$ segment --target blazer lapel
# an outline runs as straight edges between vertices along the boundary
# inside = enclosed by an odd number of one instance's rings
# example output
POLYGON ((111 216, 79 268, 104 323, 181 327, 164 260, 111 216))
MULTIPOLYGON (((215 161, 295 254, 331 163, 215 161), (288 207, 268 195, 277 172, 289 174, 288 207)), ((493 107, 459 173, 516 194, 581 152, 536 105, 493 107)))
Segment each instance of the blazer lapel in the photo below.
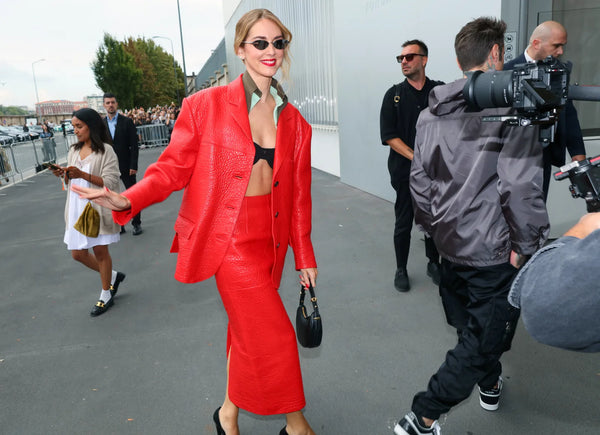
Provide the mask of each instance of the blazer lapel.
POLYGON ((282 163, 289 153, 292 152, 295 146, 295 130, 292 122, 293 118, 293 112, 288 105, 282 111, 278 120, 276 142, 274 162, 274 174, 276 174, 281 166, 282 163))
MULTIPOLYGON (((227 116, 233 119, 235 124, 239 126, 248 140, 247 144, 241 145, 248 148, 244 151, 250 153, 254 153, 253 142, 248 116, 244 90, 241 76, 237 79, 228 85, 228 97, 230 110, 227 116)), ((295 132, 293 124, 293 110, 289 107, 285 107, 281 113, 278 121, 274 162, 274 174, 276 174, 282 163, 289 153, 292 152, 295 146, 295 132)))
POLYGON ((230 110, 227 116, 234 119, 234 123, 238 125, 252 144, 252 137, 245 98, 245 94, 241 77, 241 76, 230 84, 228 86, 228 97, 230 110))

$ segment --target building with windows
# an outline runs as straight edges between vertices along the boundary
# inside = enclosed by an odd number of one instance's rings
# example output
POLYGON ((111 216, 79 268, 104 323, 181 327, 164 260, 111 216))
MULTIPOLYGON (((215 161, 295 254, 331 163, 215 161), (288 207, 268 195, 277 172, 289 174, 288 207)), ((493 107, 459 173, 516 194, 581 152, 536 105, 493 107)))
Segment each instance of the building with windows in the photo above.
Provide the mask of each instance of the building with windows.
POLYGON ((205 88, 227 84, 229 81, 227 65, 227 58, 224 39, 223 39, 212 52, 211 55, 202 68, 194 78, 194 89, 197 91, 205 88))
POLYGON ((46 101, 35 104, 37 117, 41 117, 55 115, 71 114, 74 110, 74 106, 73 102, 66 100, 49 100, 51 101, 46 101))
POLYGON ((104 113, 103 100, 103 96, 101 95, 90 95, 85 97, 85 100, 88 106, 86 106, 95 110, 99 113, 104 113))
POLYGON ((88 101, 82 101, 74 102, 66 100, 51 100, 34 104, 36 108, 36 113, 38 117, 46 117, 53 116, 66 115, 70 117, 74 111, 83 108, 88 107, 88 101))

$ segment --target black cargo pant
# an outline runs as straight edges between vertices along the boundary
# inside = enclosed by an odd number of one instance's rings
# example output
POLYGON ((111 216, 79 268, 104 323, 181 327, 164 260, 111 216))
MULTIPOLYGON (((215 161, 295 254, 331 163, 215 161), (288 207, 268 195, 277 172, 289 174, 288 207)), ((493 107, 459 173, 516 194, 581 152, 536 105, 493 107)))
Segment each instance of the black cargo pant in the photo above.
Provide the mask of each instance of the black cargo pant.
POLYGON ((484 267, 473 267, 458 265, 442 258, 440 292, 448 323, 457 329, 459 335, 458 342, 455 348, 447 352, 445 360, 437 372, 431 377, 426 391, 418 393, 413 400, 412 411, 419 416, 435 419, 468 397, 476 385, 486 389, 494 387, 503 369, 499 360, 503 352, 507 351, 510 347, 520 312, 508 303, 507 296, 517 271, 510 263, 484 267))
MULTIPOLYGON (((395 253, 396 255, 397 268, 406 268, 408 259, 411 236, 411 232, 413 225, 414 214, 408 179, 403 181, 401 180, 392 181, 392 185, 396 192, 396 200, 394 206, 395 213, 394 242, 395 253)), ((430 262, 439 263, 439 254, 433 241, 430 237, 425 237, 426 255, 430 262)))
MULTIPOLYGON (((128 175, 121 175, 121 179, 126 189, 127 189, 136 184, 136 174, 132 175, 126 174, 128 175)), ((141 225, 141 212, 134 216, 132 220, 132 224, 137 226, 141 225)))

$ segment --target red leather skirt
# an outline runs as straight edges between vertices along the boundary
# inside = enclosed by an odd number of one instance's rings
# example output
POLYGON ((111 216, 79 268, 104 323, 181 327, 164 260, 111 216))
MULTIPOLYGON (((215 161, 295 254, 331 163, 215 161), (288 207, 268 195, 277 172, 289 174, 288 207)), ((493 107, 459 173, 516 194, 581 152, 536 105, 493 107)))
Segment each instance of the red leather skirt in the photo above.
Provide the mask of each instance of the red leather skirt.
POLYGON ((271 212, 271 195, 245 197, 230 244, 222 264, 216 274, 216 282, 229 320, 227 340, 227 352, 230 364, 228 392, 230 400, 237 406, 252 413, 266 415, 289 413, 301 410, 305 403, 295 332, 272 279, 275 251, 272 233, 271 212))

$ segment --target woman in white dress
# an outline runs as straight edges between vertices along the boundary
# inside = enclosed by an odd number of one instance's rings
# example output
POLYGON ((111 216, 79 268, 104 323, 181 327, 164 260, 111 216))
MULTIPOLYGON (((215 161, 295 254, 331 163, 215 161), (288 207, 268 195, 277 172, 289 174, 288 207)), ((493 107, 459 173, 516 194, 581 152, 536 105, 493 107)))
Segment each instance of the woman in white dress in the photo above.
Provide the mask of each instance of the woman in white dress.
MULTIPOLYGON (((117 157, 113 148, 110 135, 98 112, 92 109, 85 108, 73 112, 72 123, 78 142, 70 147, 67 158, 67 167, 56 166, 53 171, 54 175, 64 177, 66 183, 88 188, 108 188, 112 190, 120 190, 120 175, 117 157)), ((89 237, 76 230, 74 226, 89 201, 80 197, 68 188, 65 210, 65 220, 66 226, 64 240, 74 259, 100 274, 102 286, 100 297, 89 314, 95 317, 107 311, 113 305, 119 284, 126 278, 124 273, 113 270, 108 245, 120 241, 120 226, 113 221, 111 211, 105 208, 89 203, 100 214, 100 227, 97 237, 89 237)))

